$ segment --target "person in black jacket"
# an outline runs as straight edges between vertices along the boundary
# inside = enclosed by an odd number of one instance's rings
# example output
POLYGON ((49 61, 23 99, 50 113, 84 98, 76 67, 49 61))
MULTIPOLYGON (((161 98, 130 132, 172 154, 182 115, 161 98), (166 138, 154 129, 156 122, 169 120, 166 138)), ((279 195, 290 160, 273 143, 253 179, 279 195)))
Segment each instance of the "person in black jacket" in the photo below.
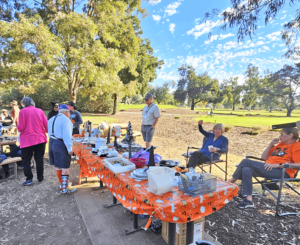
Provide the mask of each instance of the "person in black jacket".
POLYGON ((49 120, 50 118, 54 116, 58 115, 58 111, 59 103, 57 102, 51 102, 52 108, 53 109, 49 112, 47 118, 49 122, 49 120))

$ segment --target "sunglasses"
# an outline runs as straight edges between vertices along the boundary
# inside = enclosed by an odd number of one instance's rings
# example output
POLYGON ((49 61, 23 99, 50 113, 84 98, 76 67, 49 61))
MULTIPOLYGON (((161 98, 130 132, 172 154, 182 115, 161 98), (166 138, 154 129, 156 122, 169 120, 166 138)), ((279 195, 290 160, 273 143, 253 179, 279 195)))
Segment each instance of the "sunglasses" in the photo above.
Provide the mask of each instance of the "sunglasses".
POLYGON ((58 106, 54 106, 54 108, 58 108, 58 106))

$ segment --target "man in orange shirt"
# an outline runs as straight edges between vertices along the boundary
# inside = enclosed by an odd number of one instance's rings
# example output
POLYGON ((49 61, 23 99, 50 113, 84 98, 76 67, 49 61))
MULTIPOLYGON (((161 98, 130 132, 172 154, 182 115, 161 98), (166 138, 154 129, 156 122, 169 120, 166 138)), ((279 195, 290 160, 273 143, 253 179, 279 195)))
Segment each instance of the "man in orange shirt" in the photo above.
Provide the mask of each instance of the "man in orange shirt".
MULTIPOLYGON (((269 145, 262 154, 261 158, 265 160, 265 163, 260 162, 247 159, 245 159, 239 164, 230 181, 231 183, 235 183, 238 179, 242 180, 243 190, 243 195, 246 196, 246 199, 236 206, 239 208, 243 208, 254 207, 254 203, 252 201, 252 177, 276 178, 280 179, 282 174, 282 164, 288 163, 289 164, 293 164, 300 167, 300 142, 297 142, 299 135, 299 131, 295 128, 285 128, 281 130, 279 138, 273 139, 269 145)), ((290 169, 286 169, 285 178, 294 178, 297 171, 296 169, 290 169)))

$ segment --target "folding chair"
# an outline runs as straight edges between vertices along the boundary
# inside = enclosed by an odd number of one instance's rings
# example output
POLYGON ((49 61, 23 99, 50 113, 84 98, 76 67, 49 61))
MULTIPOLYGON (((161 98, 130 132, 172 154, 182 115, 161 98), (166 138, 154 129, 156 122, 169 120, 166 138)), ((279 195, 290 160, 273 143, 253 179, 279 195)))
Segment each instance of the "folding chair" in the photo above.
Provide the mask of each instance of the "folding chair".
MULTIPOLYGON (((284 185, 284 184, 289 188, 299 195, 299 199, 300 198, 300 194, 294 187, 287 183, 288 182, 292 182, 299 181, 300 183, 300 178, 296 178, 298 173, 300 169, 300 167, 295 166, 288 164, 284 164, 283 166, 282 175, 280 179, 265 178, 264 180, 260 181, 259 181, 257 177, 253 177, 255 178, 257 182, 252 183, 253 185, 256 184, 260 184, 262 187, 263 193, 260 195, 265 196, 265 191, 269 192, 277 201, 276 210, 276 215, 281 216, 294 214, 295 215, 300 215, 300 212, 294 212, 280 213, 279 211, 279 207, 281 200, 282 189, 284 185), (285 172, 287 168, 297 169, 298 171, 295 176, 294 178, 284 178, 285 174, 285 172), (278 196, 271 191, 273 190, 279 190, 278 196), (279 188, 273 186, 278 184, 276 183, 280 183, 279 188)), ((263 159, 251 156, 246 156, 247 159, 252 159, 260 161, 264 161, 263 159)), ((240 192, 242 191, 242 187, 241 185, 240 192)))
MULTIPOLYGON (((199 165, 198 166, 203 172, 207 172, 204 169, 204 167, 209 166, 209 173, 211 173, 212 167, 213 164, 223 172, 225 173, 225 181, 227 181, 228 169, 227 171, 228 165, 228 148, 226 153, 216 152, 211 154, 211 158, 210 161, 207 162, 199 165), (213 155, 216 154, 225 154, 225 160, 213 160, 213 155), (225 169, 222 169, 218 164, 221 163, 225 163, 225 169)), ((190 157, 190 153, 189 151, 190 149, 194 149, 199 150, 200 148, 189 146, 188 145, 187 152, 182 154, 182 156, 186 158, 186 163, 188 163, 190 157)), ((207 137, 204 137, 203 142, 203 146, 207 140, 207 137)))

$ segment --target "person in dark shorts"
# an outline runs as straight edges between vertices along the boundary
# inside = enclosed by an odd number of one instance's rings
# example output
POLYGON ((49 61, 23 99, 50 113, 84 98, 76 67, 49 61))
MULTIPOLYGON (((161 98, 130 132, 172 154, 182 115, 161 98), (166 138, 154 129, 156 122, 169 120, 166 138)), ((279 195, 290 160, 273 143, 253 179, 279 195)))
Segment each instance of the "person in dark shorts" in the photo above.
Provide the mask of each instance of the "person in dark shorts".
POLYGON ((146 148, 150 147, 153 136, 155 131, 155 127, 157 123, 160 116, 160 114, 158 106, 153 103, 152 102, 153 98, 151 93, 147 93, 144 99, 147 105, 144 108, 142 114, 142 125, 141 129, 142 135, 146 145, 146 148))
POLYGON ((73 127, 72 123, 69 118, 70 116, 70 112, 69 107, 65 104, 61 104, 59 107, 59 114, 51 118, 48 123, 48 132, 50 140, 49 145, 49 157, 50 165, 54 165, 56 167, 56 171, 60 184, 60 191, 62 195, 71 194, 75 193, 76 189, 68 190, 69 171, 71 160, 71 155, 73 154, 72 145, 72 131, 73 127))
POLYGON ((73 130, 72 135, 81 133, 79 131, 79 129, 81 124, 83 123, 81 115, 79 111, 78 112, 76 106, 74 102, 70 102, 68 103, 70 110, 70 117, 71 121, 73 124, 73 130))

